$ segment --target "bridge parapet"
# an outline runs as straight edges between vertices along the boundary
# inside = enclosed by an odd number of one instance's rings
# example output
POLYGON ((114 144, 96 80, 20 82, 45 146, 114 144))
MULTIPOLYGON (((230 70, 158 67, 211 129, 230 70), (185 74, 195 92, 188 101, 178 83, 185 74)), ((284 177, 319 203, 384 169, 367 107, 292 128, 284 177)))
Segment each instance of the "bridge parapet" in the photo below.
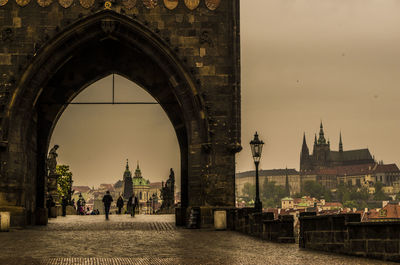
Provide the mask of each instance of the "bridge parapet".
POLYGON ((380 222, 361 222, 361 214, 339 214, 337 215, 305 216, 300 216, 300 230, 299 247, 308 249, 345 254, 398 262, 400 261, 400 221, 380 222))
POLYGON ((274 217, 274 213, 270 212, 266 212, 262 213, 255 212, 255 208, 243 208, 241 209, 236 209, 234 215, 230 217, 234 219, 234 227, 231 229, 239 232, 263 239, 263 240, 282 243, 295 243, 294 232, 294 219, 292 215, 279 215, 277 220, 274 217))

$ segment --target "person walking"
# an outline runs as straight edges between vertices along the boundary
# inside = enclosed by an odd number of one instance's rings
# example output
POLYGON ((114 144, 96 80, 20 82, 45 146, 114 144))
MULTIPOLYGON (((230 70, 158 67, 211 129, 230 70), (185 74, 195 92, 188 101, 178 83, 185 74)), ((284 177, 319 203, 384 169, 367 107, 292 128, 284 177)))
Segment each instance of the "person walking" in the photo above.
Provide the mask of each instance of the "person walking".
POLYGON ((133 201, 132 208, 132 217, 134 217, 136 212, 136 207, 138 207, 138 200, 136 196, 135 196, 133 201))
POLYGON ((117 201, 118 213, 119 214, 121 214, 121 211, 124 206, 124 201, 122 197, 120 196, 122 195, 120 195, 117 201))
POLYGON ((109 212, 111 204, 111 203, 113 200, 112 196, 111 196, 109 191, 107 191, 102 200, 102 201, 104 204, 106 219, 107 220, 109 220, 109 212))
POLYGON ((81 200, 77 200, 77 206, 76 210, 78 215, 82 214, 81 213, 81 200))
POLYGON ((132 211, 133 206, 132 208, 133 204, 133 196, 131 195, 128 200, 127 204, 127 208, 129 215, 130 213, 132 217, 133 216, 132 213, 133 209, 132 211))
POLYGON ((68 202, 67 198, 64 197, 66 196, 62 196, 62 202, 61 200, 62 210, 62 216, 65 217, 66 215, 66 208, 68 204, 68 202))

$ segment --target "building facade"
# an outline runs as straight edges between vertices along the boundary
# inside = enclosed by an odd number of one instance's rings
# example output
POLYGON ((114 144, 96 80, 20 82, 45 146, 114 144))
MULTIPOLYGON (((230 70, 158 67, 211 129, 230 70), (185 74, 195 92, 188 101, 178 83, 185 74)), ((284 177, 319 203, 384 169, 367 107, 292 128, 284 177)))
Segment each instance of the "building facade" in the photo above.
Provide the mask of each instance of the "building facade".
MULTIPOLYGON (((295 194, 300 192, 300 185, 301 183, 300 178, 300 174, 297 170, 293 169, 274 169, 270 170, 259 170, 259 179, 261 188, 265 181, 271 182, 275 182, 275 185, 284 187, 288 186, 290 194, 295 194)), ((243 188, 246 183, 255 184, 255 171, 245 171, 247 172, 237 173, 236 176, 236 192, 238 197, 243 196, 243 188)))

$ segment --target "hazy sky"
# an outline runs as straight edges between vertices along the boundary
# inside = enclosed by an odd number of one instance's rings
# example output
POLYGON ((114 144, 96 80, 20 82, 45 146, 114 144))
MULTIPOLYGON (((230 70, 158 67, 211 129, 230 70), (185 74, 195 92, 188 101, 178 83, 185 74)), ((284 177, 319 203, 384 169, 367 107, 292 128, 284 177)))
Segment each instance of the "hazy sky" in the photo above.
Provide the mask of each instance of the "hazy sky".
MULTIPOLYGON (((324 123, 326 138, 330 139, 332 149, 337 150, 339 134, 342 130, 344 150, 368 147, 377 160, 382 160, 386 163, 400 163, 400 141, 399 103, 400 95, 400 1, 392 0, 244 0, 241 5, 242 85, 242 137, 243 151, 237 155, 237 172, 254 169, 249 147, 249 143, 256 129, 266 144, 261 162, 261 168, 265 169, 290 167, 298 169, 303 132, 306 132, 307 142, 311 152, 314 133, 318 133, 320 120, 324 123)), ((52 142, 60 144, 59 161, 70 165, 75 177, 75 185, 95 185, 114 182, 122 177, 126 158, 130 159, 132 168, 139 159, 144 176, 152 181, 167 179, 169 167, 175 167, 179 179, 179 153, 177 141, 172 126, 160 106, 146 106, 70 106, 62 116, 53 135, 52 142), (146 142, 155 140, 160 142, 148 146, 146 142), (153 148, 152 156, 146 155, 149 148, 153 148)), ((152 100, 148 94, 126 79, 116 78, 117 100, 152 100)), ((75 100, 108 100, 111 95, 111 78, 100 81, 87 89, 75 100)))
MULTIPOLYGON (((102 183, 114 183, 122 178, 125 170, 126 160, 128 158, 131 171, 135 171, 138 159, 143 176, 153 182, 167 180, 169 175, 169 168, 174 168, 177 178, 178 188, 180 184, 180 156, 178 142, 173 127, 165 113, 159 105, 70 105, 62 115, 54 131, 51 143, 60 145, 58 163, 64 163, 69 165, 73 173, 74 185, 84 185, 97 186, 102 183)), ((156 101, 144 90, 125 78, 115 75, 115 102, 126 102, 133 101, 154 102, 156 101)), ((75 102, 89 102, 93 101, 106 102, 111 102, 112 94, 112 77, 110 76, 91 85, 75 98, 75 102)))

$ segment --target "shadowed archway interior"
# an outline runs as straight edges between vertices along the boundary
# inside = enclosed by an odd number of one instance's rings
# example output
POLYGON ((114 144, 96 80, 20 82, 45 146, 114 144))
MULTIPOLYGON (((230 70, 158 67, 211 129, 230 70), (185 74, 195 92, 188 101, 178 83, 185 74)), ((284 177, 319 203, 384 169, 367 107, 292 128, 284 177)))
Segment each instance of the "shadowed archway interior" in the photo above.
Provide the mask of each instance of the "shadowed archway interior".
MULTIPOLYGON (((201 186, 194 184, 190 190, 188 183, 189 170, 190 164, 201 164, 204 157, 196 156, 189 161, 189 144, 200 144, 207 141, 207 128, 201 101, 196 88, 190 76, 170 49, 152 33, 148 31, 141 25, 115 13, 105 11, 77 23, 61 34, 47 47, 39 51, 36 64, 30 68, 14 96, 10 111, 10 119, 21 121, 10 123, 11 132, 21 131, 21 127, 29 128, 22 137, 22 141, 29 145, 27 154, 23 157, 18 154, 14 154, 16 163, 20 160, 24 163, 32 163, 31 158, 35 155, 37 164, 36 191, 36 208, 43 208, 46 182, 46 168, 45 161, 52 133, 59 118, 66 107, 79 93, 89 85, 113 73, 120 75, 144 88, 160 105, 164 109, 174 128, 179 144, 181 156, 181 196, 182 206, 195 205, 202 205, 203 198, 201 192, 201 186), (28 144, 33 139, 36 145, 28 144), (22 121, 30 120, 29 125, 22 121), (189 193, 193 199, 189 202, 189 193)), ((20 135, 11 133, 10 140, 20 135)))

